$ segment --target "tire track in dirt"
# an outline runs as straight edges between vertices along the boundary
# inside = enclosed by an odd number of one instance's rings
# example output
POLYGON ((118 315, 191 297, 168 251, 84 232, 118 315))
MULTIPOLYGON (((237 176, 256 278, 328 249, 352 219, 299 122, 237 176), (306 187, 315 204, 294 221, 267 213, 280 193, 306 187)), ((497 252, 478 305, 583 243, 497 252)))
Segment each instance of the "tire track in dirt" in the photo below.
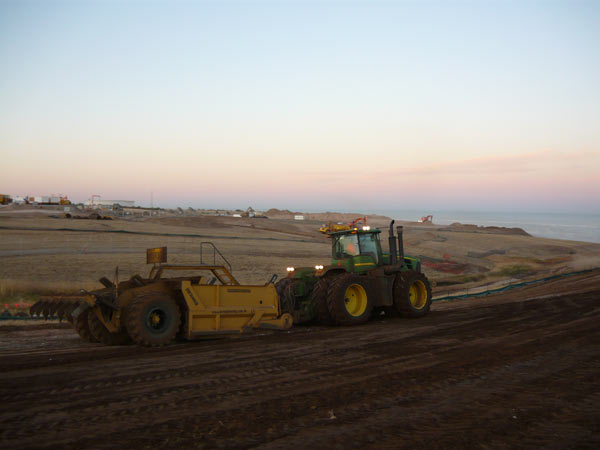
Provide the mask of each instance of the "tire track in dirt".
MULTIPOLYGON (((240 448, 256 446, 289 447, 295 443, 318 448, 361 447, 398 444, 397 435, 412 444, 428 442, 424 448, 436 448, 436 436, 457 447, 456 432, 494 444, 493 436, 485 437, 485 430, 499 433, 512 422, 495 409, 487 410, 495 402, 520 405, 529 397, 539 405, 529 410, 549 423, 564 416, 543 415, 543 386, 559 386, 570 371, 584 380, 580 391, 568 395, 587 407, 568 412, 575 417, 595 407, 584 399, 590 387, 590 373, 596 369, 600 351, 590 338, 597 335, 597 292, 585 295, 512 303, 436 313, 417 321, 397 319, 350 328, 313 328, 286 335, 275 334, 244 339, 185 344, 153 352, 131 352, 129 348, 108 350, 100 361, 90 361, 88 352, 79 359, 75 349, 68 364, 47 366, 41 354, 27 356, 28 369, 0 372, 0 397, 10 409, 0 414, 2 444, 10 447, 119 448, 195 446, 240 448), (480 430, 469 423, 479 423, 480 430)), ((540 431, 531 434, 532 441, 540 440, 540 431)))

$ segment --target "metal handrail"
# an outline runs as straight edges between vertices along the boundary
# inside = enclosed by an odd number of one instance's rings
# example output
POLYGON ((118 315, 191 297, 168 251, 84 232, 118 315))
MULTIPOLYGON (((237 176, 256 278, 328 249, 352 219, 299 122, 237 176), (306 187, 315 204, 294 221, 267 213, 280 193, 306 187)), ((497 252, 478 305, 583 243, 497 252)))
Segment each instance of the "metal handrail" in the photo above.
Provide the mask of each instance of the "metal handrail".
POLYGON ((230 272, 231 270, 232 272, 232 267, 230 263, 229 262, 213 243, 208 241, 204 241, 200 243, 200 263, 204 265, 203 256, 203 249, 204 245, 208 245, 212 247, 213 251, 213 265, 216 265, 216 255, 218 254, 228 267, 230 272))

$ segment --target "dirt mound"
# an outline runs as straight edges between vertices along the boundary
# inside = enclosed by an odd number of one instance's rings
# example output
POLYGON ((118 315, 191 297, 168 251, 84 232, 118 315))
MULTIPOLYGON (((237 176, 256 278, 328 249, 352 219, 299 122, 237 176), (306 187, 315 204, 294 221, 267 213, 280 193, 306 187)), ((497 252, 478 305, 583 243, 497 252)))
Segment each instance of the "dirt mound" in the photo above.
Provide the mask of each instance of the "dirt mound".
POLYGON ((451 231, 470 232, 479 233, 500 234, 507 235, 511 235, 532 236, 521 228, 517 227, 512 227, 484 226, 480 226, 473 224, 462 224, 458 222, 454 222, 445 229, 451 231))
POLYGON ((268 217, 274 219, 294 219, 294 216, 301 215, 307 220, 318 221, 322 223, 326 223, 330 222, 335 223, 349 223, 360 217, 367 217, 367 223, 379 226, 387 224, 392 220, 389 217, 376 214, 358 213, 322 212, 294 212, 287 210, 270 209, 264 214, 268 217))
POLYGON ((265 216, 272 218, 289 218, 289 216, 298 215, 304 214, 300 212, 293 212, 287 209, 281 210, 274 208, 272 208, 265 212, 265 216))

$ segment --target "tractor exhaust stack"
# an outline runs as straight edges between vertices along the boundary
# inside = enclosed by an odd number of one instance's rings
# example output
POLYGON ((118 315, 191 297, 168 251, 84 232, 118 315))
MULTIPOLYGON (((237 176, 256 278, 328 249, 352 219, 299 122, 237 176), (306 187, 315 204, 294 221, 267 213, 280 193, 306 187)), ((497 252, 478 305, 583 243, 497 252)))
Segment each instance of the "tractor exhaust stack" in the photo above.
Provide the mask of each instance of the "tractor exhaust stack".
POLYGON ((402 263, 404 262, 404 258, 403 237, 403 226, 397 226, 397 232, 398 246, 399 258, 399 262, 402 263))
POLYGON ((396 240, 394 234, 393 226, 395 222, 396 221, 392 220, 389 227, 389 235, 388 239, 390 256, 390 264, 393 265, 397 264, 398 260, 397 255, 397 249, 396 240))

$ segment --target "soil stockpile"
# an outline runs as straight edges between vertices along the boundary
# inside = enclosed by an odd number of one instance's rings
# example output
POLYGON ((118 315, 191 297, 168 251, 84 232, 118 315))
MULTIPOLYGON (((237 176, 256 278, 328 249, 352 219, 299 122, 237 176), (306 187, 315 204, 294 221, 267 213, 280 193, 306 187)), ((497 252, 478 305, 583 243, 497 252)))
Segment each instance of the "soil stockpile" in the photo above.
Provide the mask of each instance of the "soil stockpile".
POLYGON ((476 233, 501 234, 514 235, 529 236, 531 235, 521 228, 517 227, 513 227, 511 228, 507 227, 489 226, 480 226, 473 224, 463 224, 456 222, 446 227, 446 230, 451 231, 473 232, 476 233))

